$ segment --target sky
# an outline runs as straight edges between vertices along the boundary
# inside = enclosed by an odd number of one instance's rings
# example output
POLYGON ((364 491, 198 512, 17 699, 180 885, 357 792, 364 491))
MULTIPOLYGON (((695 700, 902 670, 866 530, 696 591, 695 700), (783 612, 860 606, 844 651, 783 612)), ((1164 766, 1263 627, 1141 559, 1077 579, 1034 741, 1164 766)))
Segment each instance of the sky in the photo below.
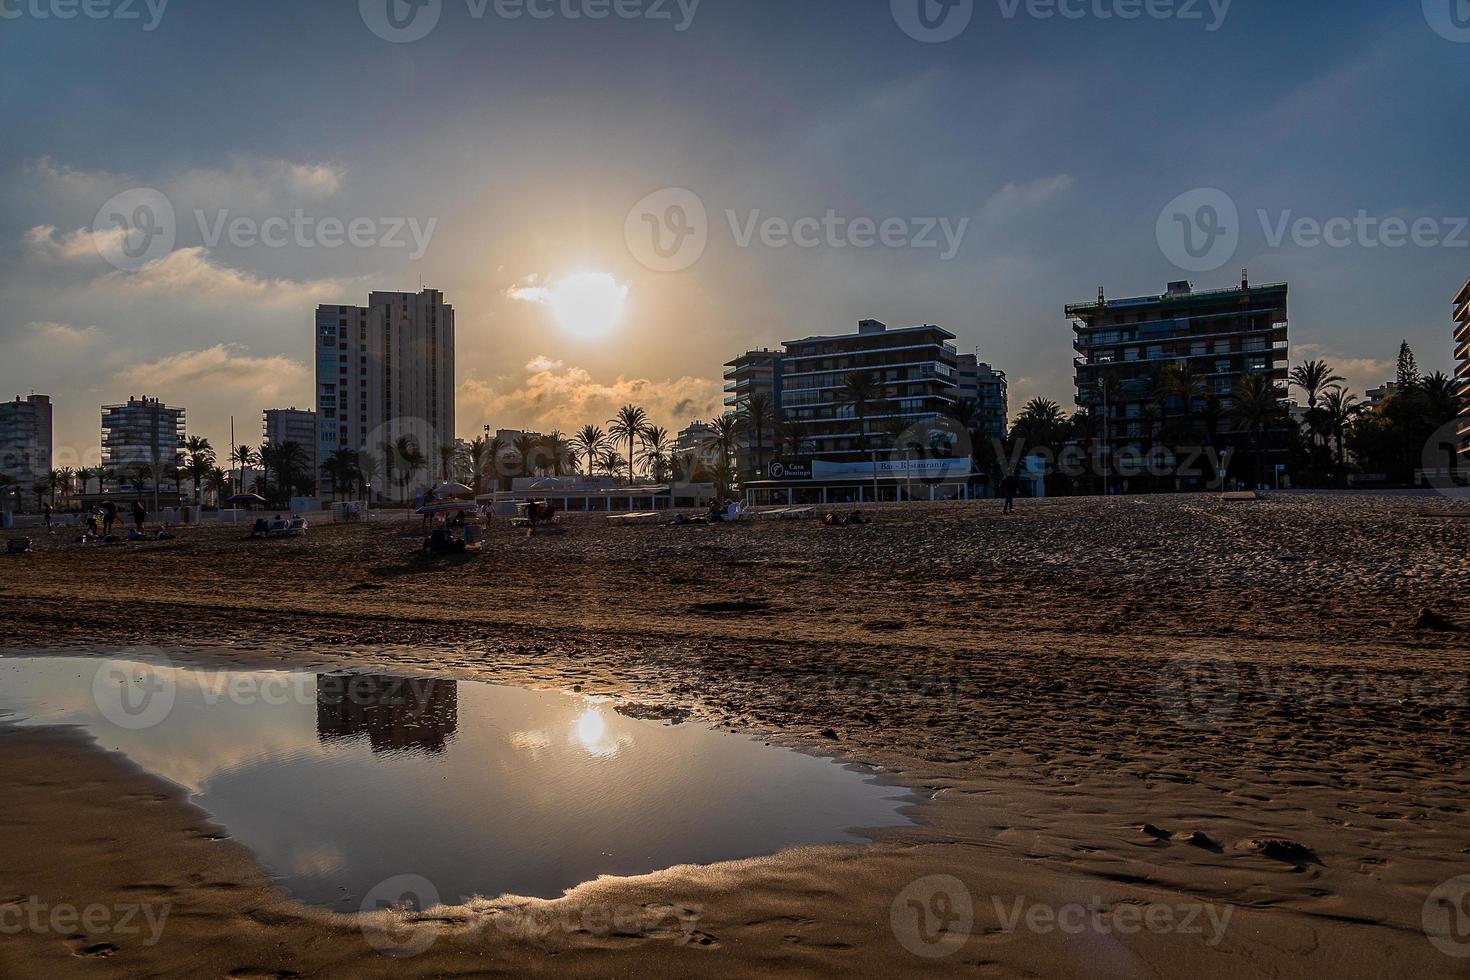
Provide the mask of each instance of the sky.
POLYGON ((1463 0, 900 0, 386 0, 222 4, 174 0, 0 0, 0 397, 41 391, 55 399, 57 464, 95 462, 100 405, 146 394, 187 408, 190 434, 258 443, 262 408, 313 405, 312 324, 317 303, 362 303, 371 289, 440 288, 457 310, 458 435, 493 427, 572 430, 636 401, 671 430, 720 412, 722 363, 742 351, 814 334, 849 332, 868 316, 895 325, 938 322, 1010 377, 1012 413, 1034 395, 1072 406, 1069 302, 1161 292, 1174 279, 1213 289, 1239 281, 1290 282, 1292 359, 1327 358, 1357 391, 1389 379, 1400 340, 1409 340, 1423 369, 1452 371, 1450 300, 1469 274, 1470 12, 1463 0))

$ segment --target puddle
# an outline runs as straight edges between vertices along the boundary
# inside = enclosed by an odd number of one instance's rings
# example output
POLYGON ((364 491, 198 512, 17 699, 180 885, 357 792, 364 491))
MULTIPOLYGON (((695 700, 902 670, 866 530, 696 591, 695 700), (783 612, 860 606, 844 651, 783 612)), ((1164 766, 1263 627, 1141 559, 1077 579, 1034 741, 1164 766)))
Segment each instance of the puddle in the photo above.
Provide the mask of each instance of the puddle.
POLYGON ((901 811, 913 797, 850 767, 693 724, 673 726, 620 716, 610 704, 576 696, 473 682, 361 674, 215 671, 94 658, 10 656, 0 660, 0 716, 25 725, 79 725, 106 748, 124 753, 141 768, 180 785, 233 837, 250 848, 284 888, 303 901, 349 911, 378 883, 404 873, 426 877, 445 899, 512 894, 549 898, 601 874, 637 875, 679 864, 699 864, 769 854, 791 844, 867 840, 856 829, 908 824, 901 811))

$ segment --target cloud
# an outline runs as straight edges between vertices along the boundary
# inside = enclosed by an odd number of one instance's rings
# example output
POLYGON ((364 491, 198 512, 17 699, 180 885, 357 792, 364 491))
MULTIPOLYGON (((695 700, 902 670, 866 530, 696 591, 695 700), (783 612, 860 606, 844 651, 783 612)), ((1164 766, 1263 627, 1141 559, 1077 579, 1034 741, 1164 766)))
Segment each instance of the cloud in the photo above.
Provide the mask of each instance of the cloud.
POLYGON ((54 199, 83 208, 95 208, 114 193, 136 186, 153 186, 164 192, 177 207, 226 208, 238 211, 279 208, 291 203, 328 198, 341 191, 347 171, 342 166, 329 162, 294 162, 282 159, 235 157, 226 167, 193 169, 145 177, 101 171, 89 171, 58 163, 48 157, 40 157, 27 167, 54 199))
POLYGON ((350 289, 353 281, 349 279, 327 279, 300 281, 281 278, 266 278, 218 263, 203 247, 194 246, 178 249, 134 272, 113 272, 96 281, 103 288, 113 288, 131 295, 181 296, 205 305, 234 303, 244 301, 278 307, 310 308, 350 289))
MULTIPOLYGON (((82 228, 58 235, 55 225, 38 225, 27 230, 22 237, 23 244, 30 255, 37 258, 70 261, 101 257, 92 229, 82 228)), ((120 228, 103 234, 115 235, 120 243, 124 230, 120 228)))
POLYGON ((1315 343, 1293 345, 1291 352, 1292 364, 1299 364, 1305 361, 1319 359, 1327 361, 1333 372, 1345 378, 1347 388, 1360 396, 1369 389, 1378 387, 1396 376, 1397 362, 1393 360, 1345 357, 1331 352, 1323 345, 1315 343))
POLYGON ((717 379, 686 377, 659 381, 621 376, 610 382, 597 382, 587 370, 539 354, 526 364, 521 376, 500 387, 476 378, 460 383, 457 396, 462 431, 478 431, 486 421, 497 427, 571 431, 589 423, 603 426, 621 406, 631 403, 643 406, 655 423, 675 431, 697 418, 708 418, 722 411, 722 386, 717 379))
POLYGON ((33 347, 66 352, 76 352, 92 346, 102 339, 102 331, 96 326, 76 327, 68 324, 51 321, 39 321, 29 323, 26 328, 30 335, 30 342, 33 347))
POLYGON ((1075 178, 1067 174, 1059 174, 1019 184, 1012 182, 1005 185, 987 200, 981 211, 981 218, 988 221, 1004 221, 1046 204, 1062 196, 1076 184, 1075 178))
POLYGON ((260 357, 249 355, 243 346, 235 344, 217 344, 204 350, 185 351, 165 356, 153 361, 134 363, 117 371, 113 379, 133 390, 161 397, 196 396, 215 398, 223 392, 247 392, 265 399, 274 399, 284 394, 310 391, 307 365, 282 355, 260 357))

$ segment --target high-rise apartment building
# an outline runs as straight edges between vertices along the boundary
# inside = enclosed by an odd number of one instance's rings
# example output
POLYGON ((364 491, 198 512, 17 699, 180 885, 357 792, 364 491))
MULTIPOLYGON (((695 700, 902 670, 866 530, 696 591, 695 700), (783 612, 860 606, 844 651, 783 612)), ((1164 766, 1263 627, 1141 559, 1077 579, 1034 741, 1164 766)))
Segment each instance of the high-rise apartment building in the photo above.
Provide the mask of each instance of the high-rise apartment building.
POLYGON ((765 349, 749 351, 726 363, 724 375, 724 403, 728 411, 745 417, 752 396, 763 395, 770 407, 769 417, 762 429, 758 446, 754 432, 745 431, 736 448, 736 472, 754 474, 757 470, 759 461, 771 459, 776 448, 775 423, 782 418, 782 353, 765 349))
MULTIPOLYGON (((400 440, 408 438, 431 465, 414 476, 420 481, 437 467, 438 447, 454 443, 455 390, 454 311, 438 290, 426 289, 419 292, 371 292, 366 307, 319 305, 315 320, 317 403, 317 467, 338 450, 352 450, 375 462, 382 475, 376 486, 385 491, 398 483, 388 479, 400 440)), ((323 478, 323 490, 330 490, 330 479, 323 478)))
POLYGON ((1237 383, 1248 374, 1264 375, 1285 400, 1288 374, 1288 287, 1285 283, 1253 286, 1245 279, 1238 288, 1195 291, 1188 282, 1171 283, 1165 294, 1109 300, 1101 294, 1096 302, 1066 306, 1065 313, 1074 323, 1076 403, 1093 415, 1114 450, 1130 445, 1144 450, 1171 419, 1212 418, 1219 434, 1235 429, 1228 412, 1237 383), (1202 388, 1187 404, 1163 385, 1165 367, 1188 364, 1202 388))
POLYGON ((892 439, 881 435, 896 422, 907 425, 936 421, 947 405, 956 399, 958 354, 952 343, 956 335, 931 324, 892 330, 877 320, 862 320, 856 333, 811 337, 786 342, 779 373, 783 417, 798 424, 802 432, 801 455, 833 461, 863 461, 873 450, 887 449, 892 439), (848 376, 856 374, 871 379, 872 393, 861 418, 845 387, 848 376))
POLYGON ((49 396, 32 394, 28 396, 18 396, 12 401, 0 403, 0 473, 29 490, 30 485, 43 478, 52 467, 52 404, 49 396))
POLYGON ((977 431, 983 436, 1004 439, 1008 426, 1008 382, 1004 372, 993 368, 985 362, 980 362, 976 354, 959 354, 957 361, 957 388, 955 394, 956 399, 974 401, 978 411, 977 431))
POLYGON ((101 441, 104 467, 115 470, 130 465, 158 465, 178 467, 182 465, 185 433, 185 412, 183 408, 166 406, 158 398, 130 397, 126 403, 102 407, 101 419, 101 441))
POLYGON ((298 444, 305 454, 310 472, 314 479, 319 479, 317 454, 318 450, 318 438, 317 413, 309 410, 302 410, 292 407, 288 409, 268 409, 263 411, 263 444, 275 448, 289 442, 298 444))

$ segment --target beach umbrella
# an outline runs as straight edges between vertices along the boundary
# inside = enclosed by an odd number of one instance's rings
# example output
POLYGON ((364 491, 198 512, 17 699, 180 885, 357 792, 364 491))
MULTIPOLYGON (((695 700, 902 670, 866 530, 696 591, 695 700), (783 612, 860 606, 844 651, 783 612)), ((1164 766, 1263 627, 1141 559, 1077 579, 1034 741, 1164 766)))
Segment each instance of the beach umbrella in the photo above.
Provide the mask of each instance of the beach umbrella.
POLYGON ((434 489, 435 497, 444 498, 460 498, 469 497, 474 495, 473 489, 461 483, 451 481, 442 484, 434 489))

